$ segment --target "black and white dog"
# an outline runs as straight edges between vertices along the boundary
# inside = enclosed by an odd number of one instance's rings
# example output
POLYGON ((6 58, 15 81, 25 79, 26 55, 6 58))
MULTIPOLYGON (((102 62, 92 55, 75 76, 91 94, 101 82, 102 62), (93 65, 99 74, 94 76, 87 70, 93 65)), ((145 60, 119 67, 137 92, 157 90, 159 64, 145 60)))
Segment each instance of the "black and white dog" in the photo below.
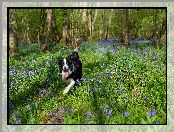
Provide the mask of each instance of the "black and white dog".
POLYGON ((65 89, 63 93, 64 94, 68 93, 70 89, 72 89, 75 84, 76 80, 78 79, 80 80, 82 76, 82 64, 80 60, 78 55, 78 51, 75 49, 72 53, 71 55, 66 58, 60 60, 59 63, 59 68, 60 72, 62 75, 62 80, 66 80, 65 81, 68 85, 65 89))

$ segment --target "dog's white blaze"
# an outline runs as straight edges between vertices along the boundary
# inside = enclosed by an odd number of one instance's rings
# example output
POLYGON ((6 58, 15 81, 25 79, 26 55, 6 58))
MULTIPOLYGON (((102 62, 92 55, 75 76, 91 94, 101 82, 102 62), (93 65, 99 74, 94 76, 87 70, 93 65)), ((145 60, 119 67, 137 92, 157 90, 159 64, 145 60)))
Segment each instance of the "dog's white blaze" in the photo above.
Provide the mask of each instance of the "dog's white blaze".
POLYGON ((63 70, 64 68, 69 69, 69 67, 68 67, 66 59, 63 59, 64 63, 63 70))
POLYGON ((65 59, 63 59, 64 65, 63 66, 62 74, 62 78, 63 80, 69 76, 70 75, 72 74, 72 70, 71 72, 67 63, 67 60, 65 59), (63 70, 65 70, 66 69, 68 73, 65 73, 63 70), (65 75, 68 74, 69 74, 69 75, 65 75))
POLYGON ((70 80, 70 83, 65 89, 63 93, 64 94, 68 93, 70 89, 74 87, 75 83, 75 81, 71 78, 72 79, 68 79, 68 83, 70 80))

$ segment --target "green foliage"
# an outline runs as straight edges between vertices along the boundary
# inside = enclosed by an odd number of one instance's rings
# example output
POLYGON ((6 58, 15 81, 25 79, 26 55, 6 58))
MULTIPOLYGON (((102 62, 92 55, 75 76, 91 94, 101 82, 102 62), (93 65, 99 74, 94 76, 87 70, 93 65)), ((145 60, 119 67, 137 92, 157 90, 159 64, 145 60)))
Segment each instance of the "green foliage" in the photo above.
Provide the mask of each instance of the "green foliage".
MULTIPOLYGON (((38 31, 43 34, 44 26, 44 19, 45 21, 44 15, 45 11, 42 9, 16 9, 17 15, 16 14, 17 27, 18 37, 20 42, 22 43, 25 33, 28 33, 31 43, 33 43, 37 42, 38 38, 38 31)), ((138 36, 141 37, 151 37, 153 36, 154 24, 154 17, 156 9, 129 9, 129 15, 130 37, 133 38, 138 36)), ((112 15, 111 12, 110 14, 111 10, 109 9, 105 9, 104 12, 104 28, 105 34, 109 25, 110 28, 108 32, 110 36, 121 37, 125 34, 125 23, 126 19, 125 17, 124 10, 120 9, 113 9, 112 15), (111 19, 111 24, 108 23, 111 14, 112 16, 111 19)), ((75 34, 79 37, 84 35, 83 30, 82 32, 83 24, 84 24, 82 20, 83 18, 83 10, 81 9, 68 9, 68 19, 69 31, 74 30, 76 30, 77 34, 75 34)), ((163 36, 165 34, 166 26, 166 14, 164 9, 157 9, 157 18, 156 25, 157 27, 156 32, 158 37, 160 37, 160 31, 163 36)), ((102 9, 92 9, 91 8, 93 17, 94 17, 96 12, 97 12, 96 18, 95 19, 93 35, 96 37, 93 39, 98 39, 100 35, 101 23, 101 21, 102 9)), ((56 28, 60 36, 63 32, 63 9, 54 9, 53 11, 53 15, 55 19, 56 28)), ((89 31, 89 16, 88 18, 89 11, 87 14, 87 20, 86 24, 89 31)))
POLYGON ((79 51, 79 55, 83 65, 83 77, 81 82, 66 95, 61 95, 66 86, 62 81, 60 76, 58 74, 58 67, 57 63, 60 58, 65 56, 71 51, 58 45, 52 47, 52 51, 43 53, 37 50, 37 44, 30 45, 30 47, 26 46, 19 46, 21 56, 18 58, 10 58, 9 69, 9 105, 10 111, 9 115, 11 124, 39 124, 43 123, 50 124, 112 124, 151 124, 155 123, 166 124, 166 55, 165 47, 157 50, 151 46, 140 48, 126 48, 119 46, 114 48, 109 46, 101 47, 95 42, 81 44, 79 51))

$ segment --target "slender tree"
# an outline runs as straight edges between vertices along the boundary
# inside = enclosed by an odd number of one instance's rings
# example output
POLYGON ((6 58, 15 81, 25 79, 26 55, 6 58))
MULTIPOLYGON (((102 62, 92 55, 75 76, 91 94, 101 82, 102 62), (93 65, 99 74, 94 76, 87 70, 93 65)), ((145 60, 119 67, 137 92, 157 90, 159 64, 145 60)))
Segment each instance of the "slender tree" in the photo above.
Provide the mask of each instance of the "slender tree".
POLYGON ((16 15, 16 10, 14 9, 10 9, 9 12, 9 18, 10 16, 9 21, 9 44, 10 56, 14 56, 18 55, 18 45, 17 30, 16 15))
POLYGON ((126 46, 130 46, 129 42, 130 32, 130 27, 129 23, 130 25, 129 20, 129 14, 130 10, 129 9, 125 9, 124 11, 125 17, 125 28, 124 35, 125 33, 124 38, 124 42, 126 46))
POLYGON ((61 42, 65 44, 67 47, 68 43, 68 11, 69 10, 65 9, 63 11, 63 37, 61 42))
POLYGON ((159 42, 158 44, 156 38, 157 40, 157 19, 158 11, 156 8, 155 11, 153 18, 153 28, 154 26, 153 31, 153 42, 157 49, 159 49, 159 42))
POLYGON ((99 19, 101 19, 100 32, 100 38, 99 36, 100 40, 105 39, 104 30, 104 21, 105 11, 103 9, 101 12, 101 18, 99 19))

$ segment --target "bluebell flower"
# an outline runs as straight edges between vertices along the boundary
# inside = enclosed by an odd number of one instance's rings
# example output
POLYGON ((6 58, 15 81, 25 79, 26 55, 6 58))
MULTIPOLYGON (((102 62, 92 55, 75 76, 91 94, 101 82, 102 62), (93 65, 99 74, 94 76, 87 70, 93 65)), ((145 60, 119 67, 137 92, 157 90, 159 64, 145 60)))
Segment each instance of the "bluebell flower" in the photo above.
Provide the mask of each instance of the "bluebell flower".
POLYGON ((13 115, 16 116, 16 111, 13 111, 13 115))
POLYGON ((9 70, 9 74, 12 74, 14 71, 15 70, 9 70))
POLYGON ((108 106, 108 104, 106 103, 103 104, 104 109, 106 109, 108 106))
POLYGON ((30 75, 34 76, 34 72, 33 71, 29 71, 29 77, 30 75))
POLYGON ((105 70, 103 75, 105 76, 107 74, 107 70, 105 70))
POLYGON ((113 112, 112 107, 107 114, 107 116, 111 116, 112 114, 112 110, 113 112))
POLYGON ((82 81, 83 81, 87 80, 84 78, 79 79, 82 81))
POLYGON ((156 113, 156 110, 155 109, 151 109, 149 113, 148 114, 149 117, 153 117, 156 113))
POLYGON ((121 90, 124 91, 124 86, 122 86, 121 90))
POLYGON ((77 84, 81 83, 80 82, 79 79, 76 80, 77 84))
POLYGON ((155 121, 154 124, 159 124, 159 122, 155 121))
POLYGON ((39 91, 40 96, 43 92, 40 88, 39 91))
POLYGON ((87 117, 90 117, 92 115, 90 111, 87 113, 87 117))
POLYGON ((101 85, 102 83, 102 81, 99 81, 98 84, 101 85))
POLYGON ((15 124, 17 124, 21 121, 18 119, 17 119, 15 120, 15 124))
POLYGON ((62 54, 61 52, 58 52, 58 53, 59 58, 62 54))
POLYGON ((64 111, 66 109, 62 107, 62 108, 59 109, 62 111, 64 111))
POLYGON ((32 107, 28 105, 24 107, 26 108, 24 109, 30 110, 31 108, 32 107))
POLYGON ((147 96, 144 96, 145 101, 147 98, 147 96))
POLYGON ((129 114, 128 111, 124 111, 123 117, 124 115, 124 117, 128 117, 129 114))

